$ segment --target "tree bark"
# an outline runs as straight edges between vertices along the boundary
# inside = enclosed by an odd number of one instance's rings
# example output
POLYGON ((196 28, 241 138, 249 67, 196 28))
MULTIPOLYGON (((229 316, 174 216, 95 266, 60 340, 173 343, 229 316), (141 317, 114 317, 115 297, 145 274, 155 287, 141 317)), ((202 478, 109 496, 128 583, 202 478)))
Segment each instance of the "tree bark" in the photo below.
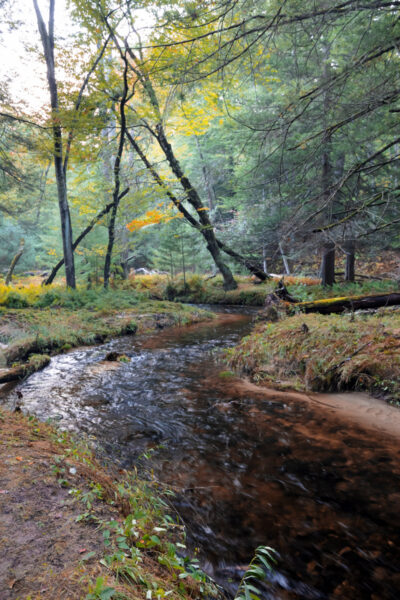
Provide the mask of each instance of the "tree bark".
POLYGON ((196 211, 198 216, 201 227, 201 232, 206 241, 207 247, 223 277, 225 290, 232 290, 237 288, 237 284, 233 277, 232 273, 228 266, 223 262, 218 243, 215 236, 214 230, 207 213, 207 207, 204 207, 196 189, 191 184, 189 180, 185 175, 178 160, 175 156, 171 146, 166 137, 162 124, 160 122, 156 127, 156 138, 168 162, 172 171, 182 186, 187 196, 188 201, 196 211))
POLYGON ((345 281, 354 282, 355 278, 355 241, 351 239, 344 240, 344 249, 346 254, 345 277, 345 281))
POLYGON ((33 0, 35 10, 47 68, 47 78, 50 95, 52 116, 53 154, 60 216, 67 287, 76 288, 74 258, 72 244, 72 230, 70 214, 67 196, 66 180, 63 165, 63 155, 62 132, 60 122, 58 96, 57 83, 55 75, 54 48, 54 16, 55 0, 50 0, 49 11, 49 21, 47 30, 38 5, 37 0, 33 0))
POLYGON ((289 264, 286 256, 284 252, 283 246, 281 240, 279 243, 279 250, 281 254, 282 259, 286 275, 290 275, 291 274, 290 271, 289 264))
POLYGON ((12 260, 8 271, 5 280, 5 284, 7 287, 12 280, 12 278, 13 272, 16 266, 24 251, 24 239, 22 239, 20 243, 20 246, 17 252, 14 256, 12 260))
POLYGON ((114 180, 113 203, 110 220, 108 228, 108 243, 104 267, 104 288, 107 289, 109 284, 111 262, 115 236, 115 225, 120 198, 120 175, 121 163, 125 140, 126 124, 125 106, 128 100, 128 83, 127 79, 128 63, 126 56, 123 56, 124 64, 124 73, 123 77, 124 87, 123 93, 120 102, 120 132, 118 149, 114 164, 114 180))
POLYGON ((321 268, 321 277, 323 286, 331 286, 335 281, 335 244, 332 242, 325 242, 323 246, 323 254, 321 268))

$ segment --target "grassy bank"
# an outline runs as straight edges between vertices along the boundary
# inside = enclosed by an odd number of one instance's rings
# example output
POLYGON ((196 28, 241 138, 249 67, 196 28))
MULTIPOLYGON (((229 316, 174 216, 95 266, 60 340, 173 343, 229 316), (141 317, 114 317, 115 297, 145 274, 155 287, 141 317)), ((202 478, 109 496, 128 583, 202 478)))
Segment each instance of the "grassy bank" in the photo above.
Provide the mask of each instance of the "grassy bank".
POLYGON ((400 402, 400 309, 379 309, 374 313, 361 313, 337 315, 301 314, 288 317, 276 323, 262 323, 236 347, 227 351, 227 360, 231 368, 251 377, 253 381, 280 387, 314 391, 365 390, 385 396, 396 402, 400 402))
POLYGON ((0 524, 0 548, 3 559, 0 568, 0 594, 2 599, 59 600, 142 600, 218 598, 218 592, 199 569, 196 561, 185 557, 185 530, 170 513, 167 492, 154 481, 142 479, 136 472, 111 471, 98 461, 85 443, 21 413, 12 413, 2 410, 0 414, 0 471, 1 475, 0 506, 4 517, 0 524))
POLYGON ((59 287, 44 289, 39 286, 9 289, 7 295, 3 294, 0 310, 0 368, 14 367, 22 362, 26 364, 26 375, 43 366, 37 356, 51 354, 66 351, 75 346, 100 343, 112 337, 153 329, 159 329, 173 325, 182 325, 202 320, 210 315, 196 308, 175 303, 149 300, 148 294, 129 289, 111 290, 85 290, 69 291, 59 287))

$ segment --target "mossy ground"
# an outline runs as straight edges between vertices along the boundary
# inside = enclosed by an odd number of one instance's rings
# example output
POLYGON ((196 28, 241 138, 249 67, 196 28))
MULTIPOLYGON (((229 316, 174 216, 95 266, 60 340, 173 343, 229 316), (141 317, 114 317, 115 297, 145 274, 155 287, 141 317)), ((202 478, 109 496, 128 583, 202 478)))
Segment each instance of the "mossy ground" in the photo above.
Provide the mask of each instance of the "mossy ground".
POLYGON ((194 563, 184 558, 185 530, 170 513, 165 492, 154 481, 141 479, 135 472, 108 469, 96 459, 85 443, 27 416, 2 410, 0 414, 0 505, 2 516, 0 527, 0 597, 4 600, 96 600, 183 599, 218 598, 218 592, 194 563))
POLYGON ((227 360, 231 368, 250 376, 253 381, 285 388, 319 391, 356 390, 366 390, 384 395, 397 402, 400 400, 400 309, 396 308, 377 309, 374 313, 363 312, 338 315, 300 314, 287 317, 277 323, 262 323, 255 328, 251 335, 243 339, 239 345, 227 352, 227 360))

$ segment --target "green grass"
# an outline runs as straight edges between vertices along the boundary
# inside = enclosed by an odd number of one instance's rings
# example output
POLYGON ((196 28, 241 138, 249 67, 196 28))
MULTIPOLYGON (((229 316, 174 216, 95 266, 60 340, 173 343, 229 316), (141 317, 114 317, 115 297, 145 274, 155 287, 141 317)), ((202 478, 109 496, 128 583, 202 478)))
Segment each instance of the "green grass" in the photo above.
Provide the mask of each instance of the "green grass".
POLYGON ((165 299, 171 301, 205 304, 247 305, 260 306, 264 304, 266 294, 273 290, 276 282, 270 281, 255 286, 249 277, 235 276, 239 289, 228 291, 223 290, 223 279, 220 275, 208 280, 203 276, 196 274, 188 274, 185 279, 180 275, 172 279, 166 276, 155 275, 151 276, 136 276, 132 282, 133 287, 139 291, 146 290, 152 298, 165 299))

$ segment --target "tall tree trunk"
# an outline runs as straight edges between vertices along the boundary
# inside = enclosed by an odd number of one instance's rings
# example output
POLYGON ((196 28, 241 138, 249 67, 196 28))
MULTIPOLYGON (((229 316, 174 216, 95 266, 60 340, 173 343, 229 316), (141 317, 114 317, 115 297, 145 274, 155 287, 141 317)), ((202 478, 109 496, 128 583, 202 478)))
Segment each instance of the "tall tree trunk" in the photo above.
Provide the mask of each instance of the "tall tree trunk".
POLYGON ((120 132, 118 149, 114 164, 114 180, 113 203, 108 229, 108 243, 104 267, 104 288, 107 289, 109 284, 111 261, 115 238, 115 225, 120 198, 120 175, 121 163, 125 140, 126 126, 125 106, 127 102, 133 94, 128 97, 128 83, 127 78, 128 62, 125 55, 123 56, 124 64, 124 72, 123 79, 124 87, 122 97, 120 101, 120 132))
POLYGON ((202 151, 200 142, 197 135, 195 135, 195 139, 201 162, 201 167, 205 186, 209 202, 209 206, 210 210, 213 210, 216 204, 214 188, 211 180, 211 176, 210 171, 207 165, 202 151))
MULTIPOLYGON (((103 217, 110 212, 114 204, 115 203, 111 202, 94 217, 87 226, 76 239, 73 243, 73 250, 75 250, 78 245, 103 217)), ((58 271, 64 263, 64 259, 61 259, 55 266, 52 270, 49 276, 43 283, 43 285, 50 285, 53 281, 58 271)), ((129 192, 129 188, 127 188, 119 195, 119 201, 129 192)))
POLYGON ((345 281, 354 282, 355 278, 355 241, 352 239, 346 239, 343 244, 346 256, 345 273, 345 281))
POLYGON ((290 275, 291 274, 290 271, 289 264, 286 256, 284 252, 283 246, 281 240, 279 243, 279 251, 280 251, 286 275, 290 275))
POLYGON ((266 251, 266 247, 264 244, 262 247, 263 269, 265 274, 268 274, 267 260, 266 251))
POLYGON ((52 117, 53 152, 60 216, 66 279, 67 286, 76 288, 75 275, 74 257, 72 245, 72 230, 70 214, 67 196, 67 191, 65 173, 63 167, 63 155, 62 132, 60 122, 58 96, 57 84, 55 74, 54 49, 54 16, 55 0, 50 0, 49 11, 49 21, 47 30, 38 5, 37 0, 33 0, 47 68, 47 77, 51 103, 52 117))
POLYGON ((335 281, 335 243, 328 241, 323 244, 323 254, 321 268, 321 277, 323 286, 331 286, 335 281))

